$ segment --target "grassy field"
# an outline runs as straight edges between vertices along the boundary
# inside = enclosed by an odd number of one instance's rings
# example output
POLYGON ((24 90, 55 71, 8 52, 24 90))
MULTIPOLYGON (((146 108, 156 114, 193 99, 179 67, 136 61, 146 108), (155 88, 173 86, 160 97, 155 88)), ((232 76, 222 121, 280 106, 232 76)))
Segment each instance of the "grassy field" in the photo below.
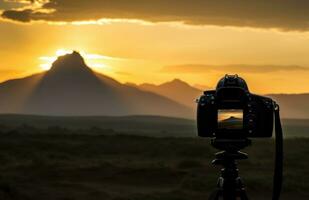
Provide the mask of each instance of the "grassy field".
MULTIPOLYGON (((219 168, 210 165, 215 150, 209 144, 208 140, 196 138, 158 138, 123 135, 99 133, 88 131, 62 132, 56 129, 51 129, 43 134, 39 132, 33 133, 18 131, 0 134, 0 199, 51 200, 95 200, 99 199, 116 200, 205 200, 215 186, 219 172, 219 168)), ((250 199, 270 199, 272 183, 273 163, 273 139, 253 141, 253 145, 245 150, 249 155, 249 159, 239 163, 240 173, 246 185, 250 199)), ((309 159, 309 139, 298 138, 285 140, 285 163, 283 199, 309 199, 309 159)))

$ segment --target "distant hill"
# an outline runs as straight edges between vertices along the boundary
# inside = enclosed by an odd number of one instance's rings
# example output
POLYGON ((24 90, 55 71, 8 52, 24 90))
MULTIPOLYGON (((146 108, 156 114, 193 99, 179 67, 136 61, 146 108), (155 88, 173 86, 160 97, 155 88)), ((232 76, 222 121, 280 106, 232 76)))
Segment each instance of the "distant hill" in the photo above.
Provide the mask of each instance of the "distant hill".
MULTIPOLYGON (((153 92, 178 102, 179 103, 195 109, 196 105, 193 101, 201 95, 202 95, 203 91, 199 89, 194 87, 183 81, 176 78, 175 80, 158 85, 150 84, 145 83, 138 86, 135 86, 143 90, 153 92)), ((277 101, 280 105, 281 109, 281 114, 282 118, 309 119, 309 93, 307 94, 270 94, 264 95, 270 97, 277 101)), ((205 90, 209 90, 211 88, 205 88, 205 90)))
POLYGON ((173 79, 175 80, 158 85, 151 84, 147 84, 147 83, 139 85, 139 88, 143 90, 150 91, 169 98, 180 103, 189 107, 194 108, 196 107, 195 99, 199 97, 202 93, 202 90, 196 88, 191 86, 187 83, 179 79, 173 79))
POLYGON ((284 118, 296 118, 309 119, 309 93, 305 94, 270 94, 266 96, 269 96, 275 100, 280 104, 281 116, 284 118))
MULTIPOLYGON (((197 131, 195 120, 178 118, 157 116, 116 116, 112 117, 110 116, 86 116, 82 117, 70 116, 61 117, 53 116, 18 115, 13 114, 0 114, 0 134, 11 130, 15 130, 23 132, 29 131, 31 133, 36 132, 32 129, 35 128, 42 130, 50 129, 60 133, 59 129, 64 128, 70 130, 86 130, 90 134, 94 134, 99 130, 105 130, 109 133, 137 135, 161 137, 197 137, 196 131, 197 131)), ((308 131, 309 129, 309 120, 287 119, 283 119, 282 121, 284 132, 284 137, 309 137, 308 131)))
POLYGON ((192 109, 180 104, 175 101, 151 92, 138 89, 138 88, 122 84, 113 79, 102 74, 93 72, 85 63, 83 59, 79 53, 75 52, 58 58, 53 64, 51 69, 45 73, 35 75, 20 79, 7 81, 0 85, 0 113, 17 113, 24 114, 72 116, 103 115, 109 116, 132 115, 157 115, 170 116, 193 117, 192 109))
POLYGON ((70 130, 88 130, 89 134, 95 133, 98 129, 102 130, 106 130, 112 134, 114 132, 122 134, 162 137, 169 137, 173 136, 178 137, 196 137, 196 124, 194 120, 179 118, 156 116, 148 116, 144 115, 138 116, 84 116, 80 117, 76 116, 64 116, 60 117, 56 116, 21 115, 11 114, 0 114, 0 132, 5 132, 13 130, 20 130, 24 131, 28 129, 35 133, 32 129, 34 128, 42 130, 47 129, 59 129, 64 128, 70 130))
POLYGON ((202 91, 209 90, 213 89, 212 88, 206 85, 196 84, 194 84, 193 87, 198 89, 202 91))

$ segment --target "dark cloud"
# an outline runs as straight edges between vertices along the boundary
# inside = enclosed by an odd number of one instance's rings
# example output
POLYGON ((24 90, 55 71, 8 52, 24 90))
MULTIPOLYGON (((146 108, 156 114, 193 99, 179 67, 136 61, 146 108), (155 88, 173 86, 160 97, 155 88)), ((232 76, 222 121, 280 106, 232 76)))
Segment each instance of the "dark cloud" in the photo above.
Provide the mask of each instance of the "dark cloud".
MULTIPOLYGON (((275 28, 283 30, 294 30, 307 31, 309 28, 309 17, 308 12, 309 4, 309 0, 128 0, 51 0, 48 2, 42 3, 41 8, 36 8, 36 10, 5 10, 2 15, 5 18, 24 22, 40 20, 53 21, 67 21, 65 22, 92 20, 97 20, 103 18, 113 18, 138 19, 155 22, 182 21, 187 24, 202 25, 236 26, 243 27, 275 28), (53 11, 54 12, 41 12, 42 9, 53 11)), ((44 2, 42 0, 35 1, 44 2)))
POLYGON ((32 16, 31 16, 33 12, 34 11, 30 9, 26 9, 24 10, 19 11, 15 10, 10 10, 6 11, 1 15, 5 18, 11 19, 14 20, 21 22, 30 22, 32 20, 32 16))
POLYGON ((193 64, 189 64, 185 65, 175 65, 167 66, 163 67, 161 71, 163 72, 170 73, 204 73, 215 72, 236 73, 267 73, 285 71, 291 72, 292 71, 309 71, 309 68, 295 65, 288 66, 272 65, 247 65, 243 64, 235 65, 213 65, 193 64))

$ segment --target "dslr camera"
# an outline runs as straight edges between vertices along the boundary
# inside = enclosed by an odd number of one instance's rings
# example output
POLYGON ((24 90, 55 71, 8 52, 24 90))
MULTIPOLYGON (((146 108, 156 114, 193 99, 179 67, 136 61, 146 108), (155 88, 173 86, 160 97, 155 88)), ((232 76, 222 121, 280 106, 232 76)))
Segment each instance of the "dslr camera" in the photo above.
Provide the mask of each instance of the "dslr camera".
POLYGON ((274 117, 275 102, 269 98, 250 93, 247 85, 244 79, 243 79, 237 75, 226 75, 217 84, 216 90, 205 91, 202 96, 198 99, 197 116, 197 122, 198 136, 205 137, 223 139, 261 138, 262 137, 272 137, 274 117))
POLYGON ((222 165, 221 174, 218 180, 217 189, 212 194, 209 199, 221 199, 222 196, 224 200, 238 199, 247 200, 248 198, 244 186, 238 174, 237 164, 236 160, 242 160, 248 158, 247 154, 239 151, 252 144, 250 138, 255 138, 272 137, 273 123, 275 127, 275 162, 273 184, 273 200, 279 200, 282 186, 283 162, 283 135, 280 117, 279 106, 276 102, 269 98, 250 93, 246 81, 237 75, 226 75, 217 84, 216 90, 205 91, 202 96, 198 99, 197 114, 197 122, 198 136, 211 138, 211 145, 217 149, 224 150, 215 154, 215 158, 211 164, 222 165))

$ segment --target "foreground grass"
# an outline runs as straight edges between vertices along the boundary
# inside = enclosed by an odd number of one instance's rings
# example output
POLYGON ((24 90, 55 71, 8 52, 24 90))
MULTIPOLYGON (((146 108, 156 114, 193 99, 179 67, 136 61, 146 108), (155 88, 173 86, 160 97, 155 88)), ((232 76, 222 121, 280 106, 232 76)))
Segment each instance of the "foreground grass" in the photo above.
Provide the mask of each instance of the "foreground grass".
MULTIPOLYGON (((94 200, 98 199, 127 200, 140 200, 144 199, 155 200, 164 200, 207 199, 210 192, 214 189, 220 169, 210 165, 215 150, 210 146, 208 140, 193 138, 155 138, 136 136, 74 134, 33 134, 11 133, 0 135, 0 199, 53 200, 94 200)), ((252 146, 245 150, 249 155, 249 160, 239 162, 240 173, 246 185, 250 199, 270 199, 272 183, 273 163, 273 140, 255 140, 252 146)), ((308 168, 309 164, 309 139, 287 139, 285 143, 285 165, 283 199, 309 199, 309 172, 308 168)))

